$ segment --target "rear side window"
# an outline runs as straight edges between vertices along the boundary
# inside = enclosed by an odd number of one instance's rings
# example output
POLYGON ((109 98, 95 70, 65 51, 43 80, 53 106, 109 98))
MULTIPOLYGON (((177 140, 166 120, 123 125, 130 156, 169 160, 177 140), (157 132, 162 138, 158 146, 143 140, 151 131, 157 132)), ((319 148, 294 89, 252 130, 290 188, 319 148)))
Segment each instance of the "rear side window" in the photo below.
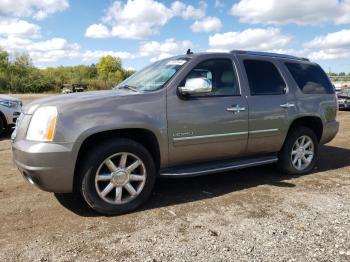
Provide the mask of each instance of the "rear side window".
POLYGON ((244 60, 244 64, 248 79, 251 95, 279 95, 284 94, 286 89, 286 85, 282 77, 274 64, 270 62, 261 60, 244 60))
POLYGON ((285 63, 289 71, 295 80, 301 91, 306 94, 330 94, 334 93, 334 89, 331 83, 325 73, 320 66, 314 64, 302 63, 285 63))

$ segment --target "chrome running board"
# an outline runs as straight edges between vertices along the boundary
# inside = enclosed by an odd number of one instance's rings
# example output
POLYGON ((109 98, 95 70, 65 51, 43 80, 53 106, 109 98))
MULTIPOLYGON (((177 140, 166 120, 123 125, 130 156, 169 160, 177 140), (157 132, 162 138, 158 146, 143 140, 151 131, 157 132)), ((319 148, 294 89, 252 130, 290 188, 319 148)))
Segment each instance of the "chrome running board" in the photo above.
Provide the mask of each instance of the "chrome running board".
POLYGON ((272 156, 267 156, 250 158, 246 158, 243 160, 229 160, 219 161, 204 163, 188 165, 179 166, 162 169, 160 171, 160 176, 165 177, 190 177, 229 171, 239 169, 268 164, 274 163, 278 161, 278 157, 274 155, 272 156))

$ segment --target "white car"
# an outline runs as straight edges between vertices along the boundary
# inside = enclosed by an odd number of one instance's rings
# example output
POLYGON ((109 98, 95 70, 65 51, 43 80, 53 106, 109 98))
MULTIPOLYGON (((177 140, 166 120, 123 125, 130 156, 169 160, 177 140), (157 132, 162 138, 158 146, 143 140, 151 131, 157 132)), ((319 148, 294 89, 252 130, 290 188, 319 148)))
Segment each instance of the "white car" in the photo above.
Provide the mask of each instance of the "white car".
POLYGON ((22 104, 21 100, 10 96, 4 95, 0 95, 0 134, 7 128, 15 125, 17 118, 20 116, 21 112, 22 104))

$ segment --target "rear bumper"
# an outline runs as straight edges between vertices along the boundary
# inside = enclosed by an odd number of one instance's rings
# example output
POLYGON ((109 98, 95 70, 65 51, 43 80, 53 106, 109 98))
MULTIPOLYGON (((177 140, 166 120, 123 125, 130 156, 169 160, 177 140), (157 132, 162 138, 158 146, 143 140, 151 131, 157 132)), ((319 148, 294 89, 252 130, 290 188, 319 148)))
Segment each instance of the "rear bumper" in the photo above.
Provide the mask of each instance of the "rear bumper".
POLYGON ((330 121, 324 124, 324 127, 322 137, 320 142, 321 144, 325 144, 329 142, 335 137, 338 132, 339 128, 339 122, 335 120, 331 121, 330 121))
POLYGON ((72 152, 73 144, 71 143, 42 143, 23 140, 13 142, 12 149, 14 162, 26 180, 43 190, 51 192, 62 193, 73 192, 73 182, 75 163, 76 158, 72 152))

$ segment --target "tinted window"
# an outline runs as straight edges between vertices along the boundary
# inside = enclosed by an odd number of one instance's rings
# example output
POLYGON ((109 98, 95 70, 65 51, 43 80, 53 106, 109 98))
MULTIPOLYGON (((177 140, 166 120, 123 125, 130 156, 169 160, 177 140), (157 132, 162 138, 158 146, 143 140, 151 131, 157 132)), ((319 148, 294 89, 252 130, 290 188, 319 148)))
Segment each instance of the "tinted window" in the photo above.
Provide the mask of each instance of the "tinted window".
POLYGON ((320 66, 314 64, 302 63, 285 63, 289 71, 295 80, 297 84, 303 93, 308 94, 316 94, 335 93, 332 85, 325 73, 320 66))
POLYGON ((236 95, 240 95, 240 93, 236 75, 235 71, 233 67, 232 61, 228 59, 211 59, 200 63, 194 67, 185 79, 182 84, 183 86, 186 80, 192 78, 205 78, 211 81, 212 85, 212 92, 208 94, 200 95, 198 96, 221 96, 236 95))
POLYGON ((275 65, 270 62, 266 61, 258 60, 245 60, 244 63, 249 83, 251 95, 275 95, 284 94, 285 92, 286 85, 275 65))

